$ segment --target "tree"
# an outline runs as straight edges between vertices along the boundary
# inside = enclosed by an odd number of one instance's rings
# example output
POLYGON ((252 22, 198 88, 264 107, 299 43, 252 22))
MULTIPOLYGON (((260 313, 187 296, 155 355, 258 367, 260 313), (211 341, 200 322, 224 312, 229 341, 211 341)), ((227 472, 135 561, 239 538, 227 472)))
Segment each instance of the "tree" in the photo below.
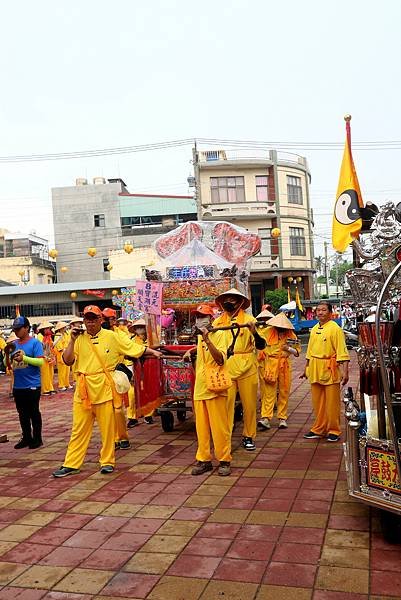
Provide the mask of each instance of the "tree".
POLYGON ((338 262, 338 264, 333 266, 330 271, 330 280, 334 283, 336 283, 338 277, 338 284, 343 290, 346 281, 345 276, 348 270, 355 268, 354 267, 353 263, 347 261, 343 262, 338 262))
POLYGON ((282 288, 283 289, 277 289, 273 291, 265 291, 265 302, 272 305, 272 312, 277 312, 282 305, 287 303, 288 297, 287 290, 282 288))
POLYGON ((324 271, 325 261, 324 257, 320 256, 316 256, 314 260, 315 264, 315 269, 316 267, 317 272, 322 274, 324 271))

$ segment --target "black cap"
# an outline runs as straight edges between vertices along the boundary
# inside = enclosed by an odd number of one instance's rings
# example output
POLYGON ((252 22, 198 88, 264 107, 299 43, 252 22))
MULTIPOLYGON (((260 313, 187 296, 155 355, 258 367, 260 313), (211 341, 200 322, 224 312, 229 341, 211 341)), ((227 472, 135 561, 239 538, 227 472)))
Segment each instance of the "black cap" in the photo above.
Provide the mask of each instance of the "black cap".
POLYGON ((28 319, 24 316, 17 316, 13 322, 12 327, 13 330, 16 330, 22 327, 30 327, 30 323, 28 319))

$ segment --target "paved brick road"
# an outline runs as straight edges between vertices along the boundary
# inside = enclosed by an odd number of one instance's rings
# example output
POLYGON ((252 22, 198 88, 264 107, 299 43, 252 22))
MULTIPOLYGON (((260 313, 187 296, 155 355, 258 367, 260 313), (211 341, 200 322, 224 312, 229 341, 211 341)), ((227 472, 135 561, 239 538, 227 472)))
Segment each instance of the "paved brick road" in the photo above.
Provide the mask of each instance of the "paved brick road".
MULTIPOLYGON (((37 450, 12 450, 19 436, 14 404, 7 398, 5 377, 0 378, 0 429, 8 434, 11 442, 0 445, 0 599, 37 600, 141 599, 164 600, 349 600, 401 598, 401 549, 387 545, 383 540, 375 516, 364 506, 351 500, 347 493, 340 444, 302 440, 302 434, 310 428, 311 410, 308 385, 298 380, 295 372, 288 431, 272 430, 257 437, 257 452, 249 453, 239 448, 240 434, 238 426, 234 439, 233 475, 223 479, 213 474, 196 478, 189 475, 196 448, 193 420, 180 425, 172 434, 164 434, 158 422, 152 426, 143 425, 131 431, 132 449, 118 453, 118 469, 111 477, 98 474, 97 456, 100 442, 96 433, 82 473, 58 481, 51 477, 52 470, 62 464, 71 424, 71 393, 42 399, 45 446, 37 450)), ((304 363, 298 360, 297 372, 304 363)))

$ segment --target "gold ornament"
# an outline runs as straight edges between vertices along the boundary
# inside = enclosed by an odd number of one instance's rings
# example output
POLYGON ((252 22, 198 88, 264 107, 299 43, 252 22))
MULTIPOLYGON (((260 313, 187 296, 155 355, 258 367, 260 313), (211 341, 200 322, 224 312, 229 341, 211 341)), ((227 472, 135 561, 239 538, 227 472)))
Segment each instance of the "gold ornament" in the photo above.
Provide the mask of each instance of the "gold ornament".
POLYGON ((298 283, 302 282, 302 277, 300 276, 299 275, 296 279, 296 280, 298 283))
POLYGON ((56 259, 58 255, 58 250, 54 249, 51 249, 48 253, 51 258, 56 259))
POLYGON ((110 264, 108 264, 106 268, 107 268, 108 271, 111 271, 113 268, 114 267, 110 264))
POLYGON ((25 271, 24 270, 20 270, 18 273, 21 278, 25 273, 25 271))
POLYGON ((71 298, 71 299, 75 300, 77 297, 77 293, 75 292, 71 292, 70 296, 71 298))
POLYGON ((88 248, 87 254, 91 257, 94 257, 97 253, 97 249, 95 247, 92 247, 88 248))
POLYGON ((64 267, 60 267, 62 268, 60 269, 62 273, 66 273, 68 271, 68 267, 66 266, 62 266, 64 267))
POLYGON ((278 238, 281 234, 281 230, 278 228, 273 228, 271 231, 271 237, 274 238, 278 238))
POLYGON ((290 284, 291 283, 294 281, 293 276, 292 278, 291 276, 287 278, 287 280, 290 284))
POLYGON ((127 241, 124 245, 124 251, 128 254, 132 253, 133 249, 134 249, 132 244, 128 242, 127 241))
POLYGON ((118 294, 118 290, 114 289, 113 289, 111 293, 112 293, 112 296, 117 296, 118 294))
POLYGON ((353 117, 349 114, 347 114, 344 116, 344 120, 347 122, 350 122, 352 118, 353 117))

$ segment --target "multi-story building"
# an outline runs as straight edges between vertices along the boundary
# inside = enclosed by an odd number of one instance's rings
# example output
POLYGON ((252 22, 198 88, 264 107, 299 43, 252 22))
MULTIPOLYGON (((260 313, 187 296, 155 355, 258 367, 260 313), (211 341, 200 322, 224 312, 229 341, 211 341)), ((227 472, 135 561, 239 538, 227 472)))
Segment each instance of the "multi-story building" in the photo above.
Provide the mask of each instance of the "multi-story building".
POLYGON ((146 194, 130 194, 124 182, 120 179, 107 179, 96 177, 90 185, 86 179, 77 179, 75 186, 55 188, 52 191, 55 246, 58 252, 57 263, 58 281, 65 282, 137 277, 142 266, 149 264, 149 248, 155 239, 183 222, 196 219, 196 205, 193 196, 152 195, 146 194), (126 254, 123 249, 125 242, 132 243, 135 250, 130 254, 126 254), (88 254, 88 248, 96 248, 96 255, 91 258, 88 254))
POLYGON ((310 175, 306 158, 291 154, 279 154, 275 151, 260 153, 255 151, 238 153, 221 150, 201 150, 193 149, 194 176, 198 217, 202 220, 222 220, 237 224, 261 236, 261 252, 252 259, 250 277, 252 300, 256 309, 262 304, 265 291, 292 285, 292 295, 294 291, 293 284, 288 284, 288 278, 297 281, 301 296, 309 299, 312 295, 312 277, 314 272, 313 255, 313 216, 310 204, 309 191, 310 175), (271 233, 275 227, 281 231, 279 238, 272 238, 271 233))
POLYGON ((0 278, 14 285, 37 285, 53 283, 55 280, 55 264, 49 259, 48 250, 48 241, 34 234, 12 233, 2 229, 0 232, 0 278))

